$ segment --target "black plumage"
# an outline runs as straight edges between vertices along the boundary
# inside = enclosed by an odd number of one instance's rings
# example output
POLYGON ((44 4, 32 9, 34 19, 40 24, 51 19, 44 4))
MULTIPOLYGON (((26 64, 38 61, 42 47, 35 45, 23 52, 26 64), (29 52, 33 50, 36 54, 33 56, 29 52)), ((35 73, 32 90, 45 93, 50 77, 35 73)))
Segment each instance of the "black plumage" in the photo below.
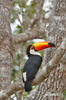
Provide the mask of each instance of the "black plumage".
POLYGON ((23 72, 27 72, 27 79, 28 81, 32 81, 34 78, 40 66, 42 61, 42 57, 41 57, 37 55, 34 55, 30 57, 27 61, 25 65, 24 64, 23 72))
MULTIPOLYGON (((40 67, 42 61, 42 57, 38 55, 32 55, 27 61, 25 65, 24 64, 23 73, 26 72, 27 79, 25 83, 24 78, 23 79, 23 80, 25 84, 26 85, 26 83, 31 83, 34 78, 35 78, 36 74, 38 71, 40 67)), ((31 87, 30 85, 31 89, 27 89, 27 87, 25 85, 25 90, 28 91, 30 91, 32 88, 32 84, 31 87)))

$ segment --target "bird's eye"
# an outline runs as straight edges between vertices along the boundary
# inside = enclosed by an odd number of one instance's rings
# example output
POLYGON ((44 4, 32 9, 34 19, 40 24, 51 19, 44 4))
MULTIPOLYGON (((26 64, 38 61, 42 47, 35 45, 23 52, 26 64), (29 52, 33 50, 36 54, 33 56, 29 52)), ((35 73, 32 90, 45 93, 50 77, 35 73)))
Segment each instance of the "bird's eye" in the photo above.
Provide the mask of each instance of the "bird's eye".
POLYGON ((31 46, 30 50, 31 48, 31 50, 34 49, 34 46, 31 46))

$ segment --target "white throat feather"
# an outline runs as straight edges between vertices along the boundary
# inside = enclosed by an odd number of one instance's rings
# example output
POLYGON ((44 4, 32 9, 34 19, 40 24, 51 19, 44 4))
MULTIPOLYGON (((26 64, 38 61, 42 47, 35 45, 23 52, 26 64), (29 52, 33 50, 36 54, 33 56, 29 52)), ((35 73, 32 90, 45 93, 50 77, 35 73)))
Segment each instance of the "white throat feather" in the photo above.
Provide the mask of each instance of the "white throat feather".
POLYGON ((38 52, 33 50, 30 50, 30 54, 34 55, 38 55, 40 56, 42 55, 38 52))

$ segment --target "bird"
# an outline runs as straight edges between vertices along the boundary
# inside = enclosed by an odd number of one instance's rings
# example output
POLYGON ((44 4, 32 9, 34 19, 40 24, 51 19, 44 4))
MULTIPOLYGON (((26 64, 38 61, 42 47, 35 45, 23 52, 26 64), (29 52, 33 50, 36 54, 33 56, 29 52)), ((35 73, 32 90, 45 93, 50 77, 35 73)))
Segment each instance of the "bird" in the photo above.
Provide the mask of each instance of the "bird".
POLYGON ((54 47, 55 47, 55 44, 50 42, 36 42, 38 43, 31 44, 27 47, 26 54, 27 52, 28 59, 25 64, 23 68, 22 77, 24 85, 24 87, 26 92, 30 92, 32 89, 32 82, 34 78, 35 78, 38 71, 41 65, 42 61, 42 57, 40 53, 38 52, 40 51, 47 48, 54 47))

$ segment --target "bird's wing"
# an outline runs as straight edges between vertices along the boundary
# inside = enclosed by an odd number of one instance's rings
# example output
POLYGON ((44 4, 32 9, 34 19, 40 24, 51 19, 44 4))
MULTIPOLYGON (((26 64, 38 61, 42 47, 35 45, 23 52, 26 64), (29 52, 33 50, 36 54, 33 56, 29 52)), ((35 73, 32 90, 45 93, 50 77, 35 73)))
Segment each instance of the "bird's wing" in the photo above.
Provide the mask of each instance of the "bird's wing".
POLYGON ((41 60, 43 60, 41 58, 37 58, 37 59, 33 57, 29 59, 26 63, 24 67, 23 72, 26 72, 27 77, 26 75, 28 81, 31 80, 33 80, 34 79, 37 72, 38 71, 41 64, 41 60))

